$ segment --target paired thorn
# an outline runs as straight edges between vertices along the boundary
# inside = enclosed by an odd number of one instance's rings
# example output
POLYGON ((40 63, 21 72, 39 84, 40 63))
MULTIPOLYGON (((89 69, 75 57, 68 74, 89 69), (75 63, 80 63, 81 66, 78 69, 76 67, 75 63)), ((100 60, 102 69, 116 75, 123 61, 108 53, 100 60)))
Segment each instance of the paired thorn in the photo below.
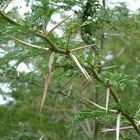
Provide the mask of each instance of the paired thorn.
POLYGON ((110 95, 110 89, 111 88, 107 87, 106 94, 106 115, 108 112, 108 108, 110 95))
POLYGON ((48 90, 48 86, 51 78, 52 72, 52 67, 54 60, 55 56, 55 52, 51 52, 48 65, 48 71, 45 81, 45 86, 43 95, 40 107, 40 113, 42 111, 45 101, 45 100, 47 96, 48 90))
POLYGON ((121 118, 121 114, 120 112, 117 116, 116 129, 116 140, 119 140, 120 128, 120 122, 121 118))
POLYGON ((69 16, 67 17, 60 22, 49 31, 45 34, 48 35, 52 33, 55 29, 63 23, 68 19, 71 17, 69 16))
POLYGON ((70 51, 69 55, 70 57, 80 70, 87 79, 88 80, 92 82, 92 80, 90 76, 87 71, 86 71, 84 67, 81 66, 81 65, 75 56, 76 55, 73 55, 70 51))
MULTIPOLYGON (((98 108, 106 111, 106 108, 103 107, 92 101, 84 97, 83 99, 87 101, 91 104, 98 108)), ((115 110, 107 110, 110 112, 117 113, 119 111, 115 110)))

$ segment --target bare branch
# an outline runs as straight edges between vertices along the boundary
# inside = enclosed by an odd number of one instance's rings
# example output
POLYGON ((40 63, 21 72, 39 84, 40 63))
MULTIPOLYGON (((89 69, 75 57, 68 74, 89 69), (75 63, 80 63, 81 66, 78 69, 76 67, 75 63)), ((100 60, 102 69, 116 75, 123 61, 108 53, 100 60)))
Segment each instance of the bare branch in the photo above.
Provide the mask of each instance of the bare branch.
POLYGON ((0 14, 3 18, 4 20, 11 24, 18 25, 19 25, 19 24, 9 17, 1 10, 0 9, 0 14))
POLYGON ((52 51, 62 54, 68 55, 68 53, 64 50, 60 48, 57 48, 55 45, 48 36, 43 33, 39 32, 35 32, 35 35, 47 41, 50 46, 52 51))

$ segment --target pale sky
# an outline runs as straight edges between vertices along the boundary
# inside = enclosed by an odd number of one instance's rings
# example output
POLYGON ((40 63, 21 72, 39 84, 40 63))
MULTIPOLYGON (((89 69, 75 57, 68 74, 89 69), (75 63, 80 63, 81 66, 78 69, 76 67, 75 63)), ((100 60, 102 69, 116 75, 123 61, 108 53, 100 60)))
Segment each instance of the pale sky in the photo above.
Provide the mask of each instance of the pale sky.
POLYGON ((116 3, 121 2, 126 2, 131 10, 134 11, 136 11, 140 6, 140 0, 106 0, 110 3, 114 3, 118 2, 116 3))
MULTIPOLYGON (((140 0, 106 0, 107 3, 113 3, 112 5, 113 7, 114 3, 124 2, 126 2, 129 6, 129 8, 133 11, 137 10, 140 6, 140 0)), ((10 5, 8 6, 7 11, 11 9, 13 6, 14 4, 14 6, 18 6, 20 9, 19 8, 19 13, 23 16, 26 10, 27 12, 27 10, 30 11, 31 9, 29 5, 27 8, 24 0, 14 0, 12 5, 10 5)))

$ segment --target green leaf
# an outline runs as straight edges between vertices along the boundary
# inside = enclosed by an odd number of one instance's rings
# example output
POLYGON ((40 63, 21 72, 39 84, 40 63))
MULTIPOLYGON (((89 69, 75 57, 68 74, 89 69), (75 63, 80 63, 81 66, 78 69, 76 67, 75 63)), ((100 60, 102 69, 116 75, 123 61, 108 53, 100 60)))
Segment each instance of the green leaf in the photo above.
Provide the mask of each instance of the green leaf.
POLYGON ((75 115, 71 120, 68 126, 72 126, 83 121, 88 118, 93 118, 94 120, 98 120, 98 121, 111 123, 115 121, 116 119, 116 115, 112 114, 106 114, 106 112, 101 110, 93 109, 88 109, 83 111, 82 111, 75 115))
POLYGON ((127 86, 134 87, 138 87, 138 81, 134 79, 131 79, 134 77, 125 74, 114 72, 115 73, 105 71, 103 72, 102 73, 102 78, 111 85, 117 88, 118 89, 124 90, 127 86))

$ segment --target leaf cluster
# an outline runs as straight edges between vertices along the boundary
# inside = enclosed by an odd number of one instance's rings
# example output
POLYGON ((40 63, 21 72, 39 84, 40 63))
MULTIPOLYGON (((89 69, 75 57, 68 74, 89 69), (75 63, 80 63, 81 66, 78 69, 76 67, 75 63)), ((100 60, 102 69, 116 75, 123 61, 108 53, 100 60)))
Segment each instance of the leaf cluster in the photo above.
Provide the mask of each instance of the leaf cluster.
POLYGON ((134 79, 132 78, 134 77, 121 73, 114 72, 114 73, 106 71, 105 71, 103 72, 102 73, 102 78, 111 85, 117 88, 117 89, 121 89, 122 90, 128 86, 135 87, 139 86, 138 85, 138 81, 134 79))

